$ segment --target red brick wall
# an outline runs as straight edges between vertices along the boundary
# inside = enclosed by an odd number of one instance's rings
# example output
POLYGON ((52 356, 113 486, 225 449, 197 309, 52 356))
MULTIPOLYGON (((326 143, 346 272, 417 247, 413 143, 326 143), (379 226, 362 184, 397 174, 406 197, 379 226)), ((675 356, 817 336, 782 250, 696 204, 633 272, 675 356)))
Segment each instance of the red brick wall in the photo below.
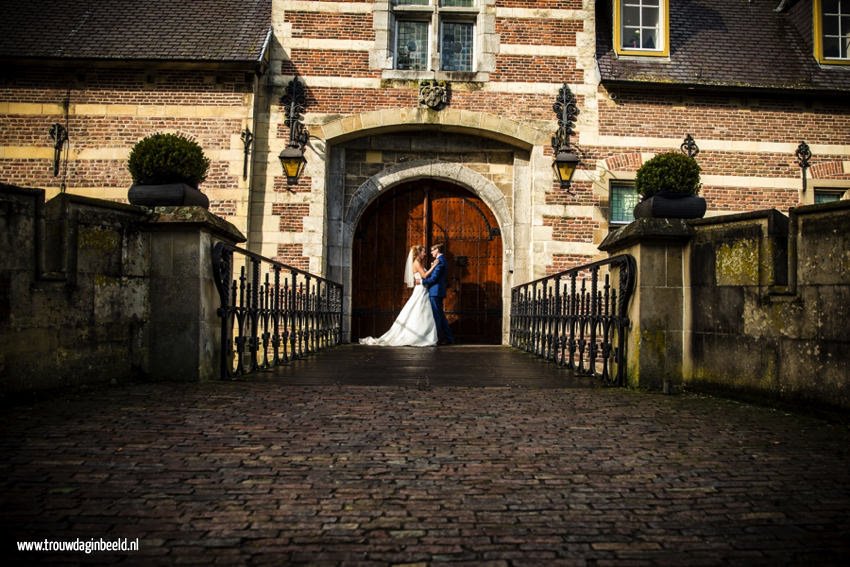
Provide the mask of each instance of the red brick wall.
POLYGON ((295 185, 288 185, 286 178, 284 175, 274 177, 273 186, 273 191, 281 193, 286 192, 299 193, 310 192, 312 189, 312 178, 302 173, 295 185))
POLYGON ((533 81, 535 77, 553 77, 560 81, 575 83, 583 81, 583 72, 577 69, 573 58, 565 57, 539 56, 498 55, 496 59, 496 69, 490 76, 491 81, 522 82, 533 81))
POLYGON ((664 94, 615 92, 616 100, 599 100, 600 134, 610 135, 684 138, 685 134, 691 133, 699 145, 700 138, 742 141, 786 142, 795 144, 804 138, 808 143, 839 144, 850 144, 850 102, 826 101, 807 106, 792 95, 781 98, 752 98, 744 100, 730 96, 668 96, 664 94))
POLYGON ((841 160, 829 161, 826 160, 819 163, 813 163, 809 171, 812 178, 817 179, 850 179, 850 173, 844 173, 844 167, 841 160))
MULTIPOLYGON (((70 116, 68 120, 70 159, 67 168, 67 187, 129 187, 132 181, 126 167, 126 159, 75 159, 75 153, 91 149, 130 149, 139 139, 159 131, 177 131, 194 138, 206 151, 231 149, 231 137, 241 132, 242 120, 237 118, 201 117, 137 116, 135 106, 229 107, 248 116, 249 109, 245 107, 246 95, 252 91, 252 77, 239 72, 187 71, 158 71, 154 74, 139 70, 120 70, 98 69, 74 73, 37 68, 8 76, 0 86, 0 102, 61 105, 67 96, 70 101, 70 116), (75 114, 76 104, 103 104, 111 114, 75 114), (126 114, 115 114, 115 105, 133 105, 126 114)), ((62 114, 9 114, 0 116, 0 146, 53 149, 48 132, 51 124, 66 121, 62 114)), ((0 159, 0 179, 8 183, 41 187, 57 186, 61 178, 52 177, 52 159, 0 159)), ((201 189, 238 189, 239 176, 230 174, 227 162, 213 162, 201 189)), ((234 201, 225 200, 215 205, 220 212, 236 211, 234 201)))
POLYGON ((302 232, 304 224, 304 219, 309 213, 309 204, 303 203, 287 204, 289 203, 274 203, 272 206, 272 215, 280 215, 279 229, 283 232, 302 232))
POLYGON ((210 212, 220 216, 233 216, 237 213, 235 200, 211 200, 209 210, 210 212))
POLYGON ((553 231, 553 238, 555 241, 578 242, 592 243, 594 239, 594 232, 602 227, 600 222, 591 218, 581 217, 560 217, 543 215, 543 225, 552 227, 553 231))
POLYGON ((600 199, 593 192, 593 184, 589 182, 572 182, 570 189, 562 189, 557 181, 553 181, 553 185, 551 190, 545 193, 545 204, 572 205, 579 205, 598 206, 600 199))
POLYGON ((359 77, 369 77, 378 78, 382 75, 380 70, 370 69, 368 53, 359 51, 315 50, 291 49, 290 60, 282 62, 281 73, 285 75, 297 74, 302 75, 359 77))
POLYGON ((705 198, 709 210, 725 211, 757 210, 775 208, 786 213, 790 207, 800 206, 799 195, 796 189, 761 188, 755 187, 725 187, 703 186, 699 194, 705 198))
POLYGON ((564 271, 593 261, 593 257, 584 255, 574 254, 553 254, 552 264, 546 265, 546 275, 549 275, 564 271))
POLYGON ((582 9, 582 0, 497 0, 496 7, 515 8, 538 9, 582 9))
POLYGON ((309 258, 303 255, 303 244, 278 244, 277 256, 273 259, 280 262, 306 271, 309 269, 309 258))
POLYGON ((497 18, 496 23, 496 31, 499 35, 501 44, 542 45, 565 46, 576 46, 576 32, 583 31, 584 25, 583 21, 574 20, 537 19, 497 18))
POLYGON ((286 20, 292 24, 292 37, 297 38, 309 38, 359 40, 374 40, 374 34, 372 18, 372 14, 341 14, 324 12, 318 13, 311 13, 287 11, 286 20))

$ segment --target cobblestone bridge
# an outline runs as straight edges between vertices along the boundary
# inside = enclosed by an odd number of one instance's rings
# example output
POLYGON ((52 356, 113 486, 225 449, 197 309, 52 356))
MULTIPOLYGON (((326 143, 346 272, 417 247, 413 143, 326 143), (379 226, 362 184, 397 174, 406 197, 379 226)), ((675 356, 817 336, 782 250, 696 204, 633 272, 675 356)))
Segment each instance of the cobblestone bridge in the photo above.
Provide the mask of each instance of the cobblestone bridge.
POLYGON ((781 411, 691 394, 668 396, 597 387, 588 379, 576 379, 527 355, 501 347, 450 347, 435 349, 385 349, 347 345, 293 364, 275 373, 239 382, 131 385, 7 407, 3 413, 0 455, 3 552, 22 563, 239 564, 383 565, 452 562, 471 565, 734 564, 844 564, 850 552, 850 433, 845 425, 781 411), (139 552, 57 553, 15 552, 16 541, 72 540, 139 538, 139 552))

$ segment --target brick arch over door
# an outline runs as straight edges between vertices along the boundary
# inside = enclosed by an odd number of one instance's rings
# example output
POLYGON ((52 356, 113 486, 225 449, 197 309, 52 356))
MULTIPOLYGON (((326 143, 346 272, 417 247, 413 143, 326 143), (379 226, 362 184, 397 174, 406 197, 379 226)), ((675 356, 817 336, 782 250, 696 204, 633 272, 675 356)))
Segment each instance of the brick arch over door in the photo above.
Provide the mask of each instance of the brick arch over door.
MULTIPOLYGON (((414 162, 406 162, 384 170, 375 175, 360 186, 355 192, 345 211, 342 224, 342 240, 337 250, 342 257, 337 259, 343 268, 340 275, 345 288, 346 333, 350 332, 351 292, 351 274, 353 243, 355 232, 360 219, 370 203, 386 191, 401 184, 427 178, 451 183, 468 190, 480 198, 493 214, 498 222, 502 238, 503 275, 502 280, 503 305, 507 308, 510 304, 510 281, 507 274, 514 249, 514 226, 511 212, 504 195, 495 185, 482 175, 460 164, 425 160, 414 162)), ((507 331, 507 323, 503 320, 503 336, 507 331)))

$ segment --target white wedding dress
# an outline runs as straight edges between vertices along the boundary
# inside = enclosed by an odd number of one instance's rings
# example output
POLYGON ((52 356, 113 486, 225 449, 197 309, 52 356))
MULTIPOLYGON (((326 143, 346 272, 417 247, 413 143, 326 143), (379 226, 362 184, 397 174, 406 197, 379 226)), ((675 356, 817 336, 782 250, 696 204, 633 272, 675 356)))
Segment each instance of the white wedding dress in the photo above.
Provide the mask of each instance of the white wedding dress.
POLYGON ((359 342, 366 345, 385 346, 433 346, 437 344, 438 338, 436 326, 427 289, 421 283, 421 276, 417 273, 412 273, 412 268, 409 268, 413 277, 406 275, 406 281, 413 281, 413 289, 410 297, 389 330, 381 336, 376 338, 370 337, 361 338, 359 342))

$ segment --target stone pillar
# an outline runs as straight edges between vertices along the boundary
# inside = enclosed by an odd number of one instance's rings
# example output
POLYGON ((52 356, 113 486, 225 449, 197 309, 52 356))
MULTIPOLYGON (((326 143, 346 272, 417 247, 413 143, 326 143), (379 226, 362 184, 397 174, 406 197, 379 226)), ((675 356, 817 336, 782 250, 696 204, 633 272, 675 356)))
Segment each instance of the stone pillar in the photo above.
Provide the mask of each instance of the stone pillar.
POLYGON ((627 367, 628 383, 632 387, 671 392, 681 385, 683 378, 689 371, 690 350, 690 291, 689 264, 686 249, 694 230, 682 219, 638 219, 629 225, 609 234, 599 247, 610 255, 631 254, 637 262, 636 288, 629 310, 631 325, 627 342, 627 367))
POLYGON ((148 332, 149 352, 148 374, 152 380, 193 381, 213 379, 219 377, 220 324, 217 314, 219 298, 214 282, 211 255, 213 245, 220 240, 233 244, 247 240, 236 227, 200 207, 156 207, 144 227, 150 234, 151 259, 150 278, 150 320, 148 332))

